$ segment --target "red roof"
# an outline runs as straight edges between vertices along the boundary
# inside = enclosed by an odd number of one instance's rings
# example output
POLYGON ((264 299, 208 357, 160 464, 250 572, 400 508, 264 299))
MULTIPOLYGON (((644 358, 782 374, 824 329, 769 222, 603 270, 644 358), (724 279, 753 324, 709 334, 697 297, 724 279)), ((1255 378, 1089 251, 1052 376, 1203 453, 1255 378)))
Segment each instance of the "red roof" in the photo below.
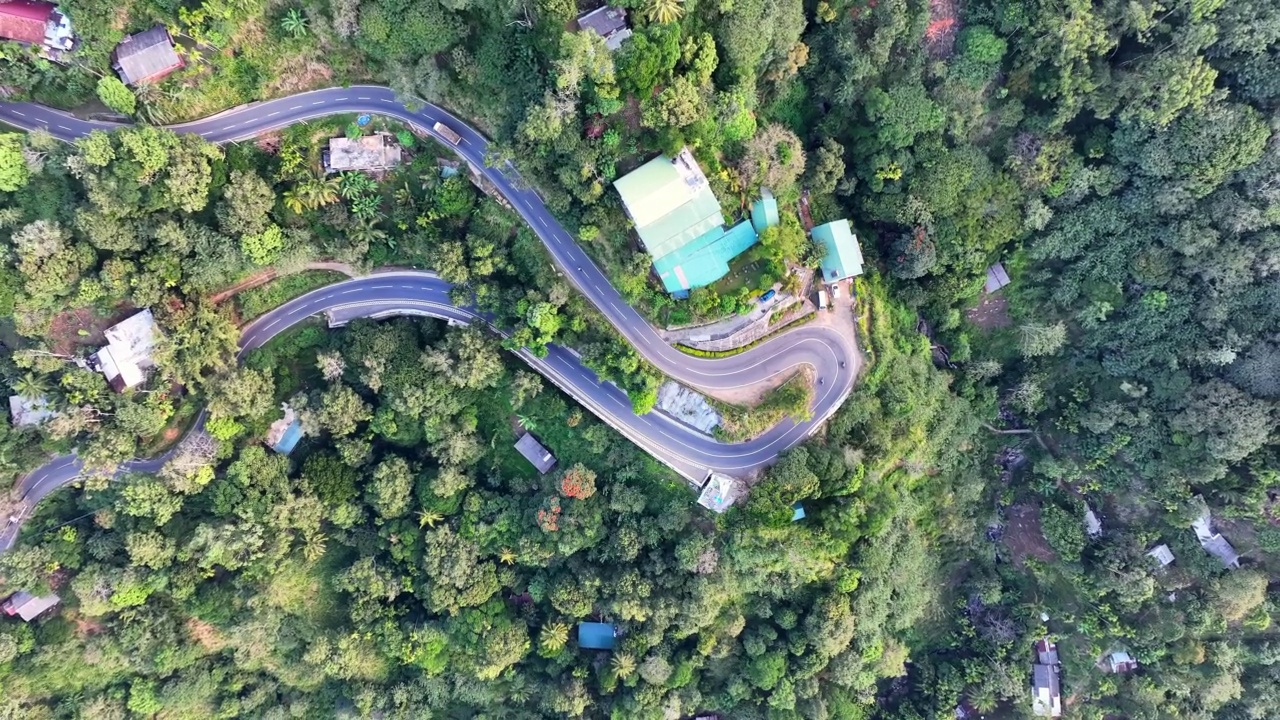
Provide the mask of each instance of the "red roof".
POLYGON ((45 25, 56 8, 53 4, 36 0, 13 0, 0 3, 0 37, 32 44, 43 44, 45 37, 45 25))

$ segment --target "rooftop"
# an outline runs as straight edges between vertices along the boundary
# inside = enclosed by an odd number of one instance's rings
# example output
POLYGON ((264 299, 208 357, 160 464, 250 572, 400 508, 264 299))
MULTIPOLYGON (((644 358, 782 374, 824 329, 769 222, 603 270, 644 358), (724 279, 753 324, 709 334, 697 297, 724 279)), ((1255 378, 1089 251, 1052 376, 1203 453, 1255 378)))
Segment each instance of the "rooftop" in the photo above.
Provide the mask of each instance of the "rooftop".
POLYGON ((596 622, 583 622, 578 625, 578 643, 581 648, 590 649, 612 650, 616 645, 617 635, 616 628, 613 624, 596 622))
POLYGON ((292 408, 286 403, 282 404, 283 416, 270 425, 266 439, 266 444, 277 453, 288 455, 293 451, 303 435, 301 422, 292 408))
POLYGON ((815 227, 811 232, 811 237, 825 247, 826 253, 821 263, 822 280, 829 283, 860 275, 863 271, 863 257, 857 240, 847 219, 842 219, 815 227))
POLYGON ((184 64, 177 54, 167 28, 161 24, 142 32, 128 36, 118 44, 114 52, 113 66, 124 83, 134 85, 156 81, 184 64))
POLYGON ((545 474, 556 464, 556 458, 529 433, 526 433, 517 440, 514 446, 539 472, 545 474))
POLYGON ((651 256, 657 259, 682 247, 724 223, 719 203, 709 186, 705 176, 688 149, 684 148, 673 158, 659 156, 614 182, 628 214, 634 222, 637 232, 651 256))
POLYGON ((37 425, 57 415, 46 397, 30 398, 19 395, 13 395, 8 398, 13 427, 21 427, 37 425))
POLYGON ((56 10, 56 6, 50 3, 33 0, 10 0, 12 1, 0 3, 0 37, 35 45, 44 44, 46 37, 46 24, 54 20, 52 17, 56 10))
POLYGON ((1062 713, 1062 707, 1060 687, 1060 679, 1056 668, 1043 664, 1034 664, 1033 669, 1033 714, 1042 717, 1060 717, 1062 713))
POLYGON ((402 150, 391 135, 384 133, 377 133, 354 140, 344 137, 330 139, 325 162, 326 171, 333 172, 360 170, 385 170, 399 165, 402 159, 402 150))
POLYGON ((1001 263, 997 263, 987 268, 987 278, 985 286, 985 292, 992 293, 997 291, 1010 283, 1010 279, 1004 267, 1001 263))
POLYGON ((743 221, 728 229, 718 226, 688 244, 654 260, 654 269, 668 292, 679 295, 693 288, 709 285, 728 273, 730 261, 756 243, 759 239, 750 221, 743 221))
POLYGON ((627 27, 626 16, 626 10, 606 5, 577 17, 577 23, 580 29, 594 31, 606 40, 606 47, 611 51, 619 49, 623 41, 632 35, 632 31, 627 27))
POLYGON ((699 504, 718 513, 722 513, 730 507, 743 493, 741 486, 734 478, 723 474, 713 473, 703 487, 698 500, 699 504))
POLYGON ((1175 558, 1167 544, 1161 544, 1148 551, 1146 555, 1153 558, 1162 566, 1166 566, 1174 562, 1175 558))
POLYGON ((751 223, 757 233, 761 233, 769 227, 779 225, 780 219, 777 200, 767 188, 762 190, 762 197, 753 203, 751 211, 751 223))
POLYGON ((7 615, 17 615, 25 621, 30 622, 47 610, 55 606, 61 601, 57 595, 39 596, 34 596, 24 590, 16 593, 3 603, 2 608, 7 615))
POLYGON ((156 328, 153 315, 148 308, 104 331, 109 344, 97 352, 93 357, 110 384, 118 391, 133 387, 141 383, 144 378, 144 370, 154 367, 153 355, 156 338, 156 328))

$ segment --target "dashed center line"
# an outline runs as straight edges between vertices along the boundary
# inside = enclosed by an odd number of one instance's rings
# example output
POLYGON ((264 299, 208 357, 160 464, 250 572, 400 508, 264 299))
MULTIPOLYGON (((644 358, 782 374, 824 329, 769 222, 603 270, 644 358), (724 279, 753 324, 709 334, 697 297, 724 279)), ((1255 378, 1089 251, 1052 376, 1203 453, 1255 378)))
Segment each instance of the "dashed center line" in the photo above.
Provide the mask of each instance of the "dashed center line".
POLYGON ((273 117, 279 114, 279 111, 275 111, 275 112, 270 113, 266 116, 269 117, 273 117))
POLYGON ((293 110, 301 109, 302 105, 297 105, 290 108, 288 109, 293 110))
POLYGON ((321 105, 325 103, 325 101, 324 100, 320 100, 312 103, 313 106, 317 105, 321 105))
POLYGON ((25 114, 19 111, 15 110, 14 109, 14 114, 25 118, 25 114))

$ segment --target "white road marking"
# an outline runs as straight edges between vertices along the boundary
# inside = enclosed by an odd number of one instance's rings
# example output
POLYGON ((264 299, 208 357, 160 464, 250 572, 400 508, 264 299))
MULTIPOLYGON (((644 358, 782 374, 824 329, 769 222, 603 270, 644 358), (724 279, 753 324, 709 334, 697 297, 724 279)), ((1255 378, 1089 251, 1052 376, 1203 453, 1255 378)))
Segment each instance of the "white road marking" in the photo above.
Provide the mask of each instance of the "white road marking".
POLYGON ((211 134, 212 134, 212 131, 206 131, 199 134, 203 137, 206 137, 211 134))
POLYGON ((371 289, 390 289, 394 288, 394 286, 388 285, 381 285, 379 286, 371 286, 371 289))
POLYGON ((73 129, 69 127, 64 125, 59 124, 57 127, 58 127, 65 130, 70 131, 73 129))
POLYGON ((370 100, 373 98, 368 97, 358 96, 357 99, 360 100, 370 100))
POLYGON ((391 99, 381 98, 380 101, 386 103, 394 103, 395 101, 391 99))
POLYGON ((235 127, 237 125, 233 123, 234 124, 222 128, 222 130, 229 130, 235 127))
POLYGON ((346 101, 350 99, 347 97, 341 97, 336 99, 336 101, 342 102, 340 101, 346 101))
POLYGON ((279 114, 279 111, 275 111, 275 112, 270 113, 266 116, 269 117, 273 117, 279 114))
POLYGON ((15 110, 14 109, 13 113, 18 116, 25 117, 25 114, 19 111, 15 110))
POLYGON ((291 110, 296 110, 302 108, 300 107, 304 107, 302 105, 299 105, 288 108, 291 110))
POLYGON ((327 101, 321 100, 320 101, 316 101, 312 103, 313 106, 317 105, 321 105, 325 103, 327 101))

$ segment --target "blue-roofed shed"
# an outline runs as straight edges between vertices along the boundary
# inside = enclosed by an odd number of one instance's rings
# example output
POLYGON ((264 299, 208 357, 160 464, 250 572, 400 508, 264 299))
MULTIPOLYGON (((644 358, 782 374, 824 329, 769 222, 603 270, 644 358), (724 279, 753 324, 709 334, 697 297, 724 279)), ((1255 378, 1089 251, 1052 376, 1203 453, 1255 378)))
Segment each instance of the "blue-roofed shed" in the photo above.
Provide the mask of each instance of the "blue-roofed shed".
POLYGON ((798 502, 793 505, 793 510, 792 523, 803 519, 806 517, 806 511, 801 503, 798 502))
POLYGON ((694 241, 654 261, 654 268, 667 291, 673 294, 685 293, 690 289, 709 285, 728 273, 730 261, 756 243, 758 238, 751 222, 743 221, 726 230, 718 226, 694 241))
POLYGON ((578 625, 578 643, 581 648, 588 649, 611 650, 615 648, 617 639, 616 628, 612 623, 584 622, 578 625))
POLYGON ((762 197, 752 205, 751 216, 751 223, 757 233, 763 232, 766 228, 778 225, 780 221, 779 211, 777 201, 768 189, 762 189, 762 197))
POLYGON ((823 245, 826 252, 821 264, 823 282, 830 283, 860 275, 863 271, 863 257, 857 240, 847 219, 843 219, 815 227, 810 233, 813 240, 823 245))
POLYGON ((282 406, 284 413, 283 417, 273 423, 268 430, 266 444, 273 450, 281 454, 288 455, 294 450, 303 435, 301 422, 292 408, 286 404, 282 406))

